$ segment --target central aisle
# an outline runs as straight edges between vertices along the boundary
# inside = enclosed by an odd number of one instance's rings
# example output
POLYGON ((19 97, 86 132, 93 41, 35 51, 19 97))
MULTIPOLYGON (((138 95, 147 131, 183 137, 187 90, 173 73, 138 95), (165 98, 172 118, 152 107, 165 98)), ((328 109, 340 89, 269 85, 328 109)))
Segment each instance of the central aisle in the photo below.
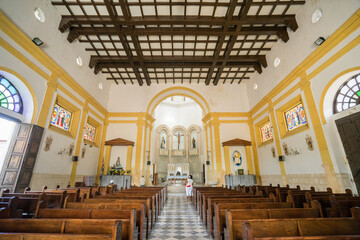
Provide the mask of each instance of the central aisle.
POLYGON ((169 185, 168 188, 168 199, 163 210, 162 211, 158 221, 155 226, 151 233, 150 240, 162 240, 164 239, 169 240, 186 239, 207 240, 211 239, 207 233, 202 221, 200 221, 199 217, 196 212, 191 203, 186 202, 185 187, 184 185, 169 185))

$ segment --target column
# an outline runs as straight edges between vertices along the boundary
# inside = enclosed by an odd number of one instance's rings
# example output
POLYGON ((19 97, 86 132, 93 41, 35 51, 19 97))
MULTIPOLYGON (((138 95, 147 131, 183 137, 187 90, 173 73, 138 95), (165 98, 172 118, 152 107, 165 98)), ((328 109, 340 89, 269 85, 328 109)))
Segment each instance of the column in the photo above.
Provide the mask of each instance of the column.
POLYGON ((231 174, 230 158, 229 147, 230 146, 223 146, 225 161, 225 172, 226 176, 227 174, 231 174))
POLYGON ((132 168, 133 184, 134 184, 138 186, 140 185, 140 175, 141 159, 141 155, 143 135, 144 126, 145 122, 143 118, 144 117, 138 117, 137 128, 137 135, 136 146, 135 161, 135 165, 133 169, 132 168))
POLYGON ((301 81, 300 82, 300 87, 303 92, 305 96, 307 107, 308 105, 309 112, 315 135, 322 161, 323 167, 324 167, 325 175, 328 186, 332 188, 334 192, 340 192, 341 190, 338 182, 336 178, 334 167, 331 159, 327 143, 322 126, 316 105, 313 95, 311 87, 311 83, 308 78, 306 72, 302 72, 300 76, 301 81))
POLYGON ((128 145, 127 147, 127 151, 126 166, 126 171, 129 170, 131 170, 132 158, 133 145, 128 145))
MULTIPOLYGON (((207 127, 206 125, 204 126, 206 138, 206 159, 205 164, 209 159, 208 141, 209 143, 208 138, 208 134, 207 127)), ((208 183, 210 179, 210 170, 209 165, 206 165, 206 183, 208 183)))
MULTIPOLYGON (((147 166, 146 179, 146 185, 151 185, 150 174, 150 165, 147 166)), ((152 127, 154 126, 150 125, 149 130, 149 145, 148 143, 149 155, 150 155, 151 143, 152 127)), ((150 156, 149 157, 150 160, 150 156)))
POLYGON ((47 87, 44 98, 43 102, 39 116, 37 123, 38 126, 45 127, 45 125, 47 118, 49 114, 49 110, 53 110, 51 108, 51 104, 53 96, 57 88, 58 83, 57 81, 58 75, 55 75, 54 72, 51 76, 50 80, 47 83, 47 87))
POLYGON ((219 129, 220 123, 218 117, 213 117, 214 136, 215 146, 216 161, 217 175, 217 181, 219 181, 219 184, 220 186, 224 184, 224 173, 225 173, 222 167, 221 152, 220 134, 220 130, 219 129))
MULTIPOLYGON (((280 141, 280 137, 277 126, 277 122, 275 117, 274 108, 272 103, 271 100, 269 100, 268 105, 269 105, 268 110, 270 114, 271 123, 273 128, 274 141, 275 141, 278 156, 282 155, 282 150, 280 141)), ((282 180, 283 186, 285 186, 288 184, 285 167, 284 161, 277 161, 279 162, 282 180)))
MULTIPOLYGON (((83 140, 84 126, 85 126, 86 118, 88 111, 88 104, 86 101, 82 111, 82 115, 78 131, 74 156, 79 156, 79 155, 81 144, 83 140)), ((75 182, 77 167, 77 161, 73 161, 73 163, 70 178, 70 186, 74 186, 75 182)))
POLYGON ((143 158, 143 165, 141 173, 142 176, 145 176, 145 170, 147 166, 146 164, 147 162, 146 155, 147 147, 146 149, 147 141, 147 134, 149 125, 146 121, 145 123, 144 136, 144 141, 143 158))
POLYGON ((105 167, 104 152, 106 135, 108 123, 108 116, 106 116, 105 119, 103 126, 102 137, 100 146, 100 150, 98 163, 97 172, 96 182, 99 186, 100 184, 100 179, 102 167, 103 163, 104 165, 103 174, 104 176, 107 172, 106 170, 105 172, 105 167))
POLYGON ((252 150, 254 157, 255 172, 257 180, 257 184, 260 185, 262 184, 261 177, 260 168, 259 163, 257 150, 256 143, 255 135, 254 130, 253 123, 251 117, 249 117, 249 119, 248 124, 251 138, 252 146, 252 150))
POLYGON ((104 174, 107 174, 110 166, 110 158, 112 146, 110 145, 106 145, 105 147, 105 151, 104 166, 104 174))

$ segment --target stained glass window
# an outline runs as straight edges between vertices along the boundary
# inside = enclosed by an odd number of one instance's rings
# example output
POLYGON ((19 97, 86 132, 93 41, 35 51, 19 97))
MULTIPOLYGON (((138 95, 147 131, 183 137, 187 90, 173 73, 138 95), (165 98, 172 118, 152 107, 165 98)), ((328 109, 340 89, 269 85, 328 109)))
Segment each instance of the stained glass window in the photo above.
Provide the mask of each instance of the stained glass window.
POLYGON ((64 108, 57 104, 55 104, 53 111, 53 113, 51 119, 51 124, 64 130, 69 131, 72 117, 72 113, 64 108))
POLYGON ((303 125, 307 124, 307 120, 305 114, 305 113, 302 102, 298 104, 284 113, 285 115, 286 122, 288 131, 294 130, 295 129, 303 125))
POLYGON ((334 113, 337 113, 360 104, 360 74, 357 74, 346 81, 339 89, 335 97, 334 102, 334 113))
POLYGON ((0 106, 18 113, 22 114, 23 110, 23 106, 21 97, 19 93, 15 87, 6 79, 2 76, 0 74, 0 106))
POLYGON ((95 129, 95 127, 88 123, 87 122, 85 129, 84 139, 88 140, 92 142, 96 141, 95 140, 96 127, 95 129))
POLYGON ((273 139, 273 135, 271 129, 272 127, 270 122, 267 122, 267 123, 261 126, 260 129, 262 140, 262 142, 265 142, 271 139, 273 139))

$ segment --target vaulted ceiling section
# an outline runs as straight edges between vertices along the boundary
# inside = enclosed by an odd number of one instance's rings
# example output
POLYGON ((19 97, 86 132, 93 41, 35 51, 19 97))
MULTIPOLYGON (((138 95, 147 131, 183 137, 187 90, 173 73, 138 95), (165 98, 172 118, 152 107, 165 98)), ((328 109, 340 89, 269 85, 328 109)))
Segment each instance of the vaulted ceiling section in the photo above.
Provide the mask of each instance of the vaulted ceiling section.
POLYGON ((118 84, 129 84, 150 85, 156 83, 196 83, 217 85, 219 83, 239 83, 243 80, 249 79, 254 72, 262 73, 262 68, 267 67, 267 62, 265 56, 278 39, 285 42, 289 41, 288 28, 295 32, 298 27, 295 15, 298 9, 305 1, 293 0, 118 0, 52 0, 52 4, 56 6, 62 17, 59 27, 60 32, 67 32, 69 43, 78 39, 91 56, 89 67, 94 69, 95 74, 102 72, 108 80, 114 81, 118 84))

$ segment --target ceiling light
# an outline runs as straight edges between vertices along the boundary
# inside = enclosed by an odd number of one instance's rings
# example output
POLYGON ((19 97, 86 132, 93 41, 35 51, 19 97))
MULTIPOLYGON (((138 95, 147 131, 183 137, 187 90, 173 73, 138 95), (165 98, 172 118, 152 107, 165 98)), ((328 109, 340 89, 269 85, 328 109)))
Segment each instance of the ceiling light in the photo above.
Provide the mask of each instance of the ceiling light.
POLYGON ((326 40, 322 37, 319 37, 314 43, 318 46, 319 46, 326 40))
POLYGON ((40 46, 44 43, 37 37, 36 37, 32 40, 37 46, 40 46))
POLYGON ((280 63, 280 60, 277 56, 274 60, 274 67, 278 67, 280 63))
POLYGON ((76 60, 77 65, 82 66, 82 58, 81 57, 77 57, 76 60))
POLYGON ((256 90, 257 90, 258 86, 256 83, 253 85, 253 89, 256 90))
POLYGON ((36 8, 34 11, 35 18, 40 22, 43 23, 45 22, 45 16, 43 12, 40 8, 36 8))
POLYGON ((103 84, 100 82, 98 85, 99 89, 102 90, 103 88, 103 84))
POLYGON ((316 9, 313 13, 311 18, 311 22, 313 23, 317 23, 321 18, 322 17, 322 13, 321 9, 316 9))

